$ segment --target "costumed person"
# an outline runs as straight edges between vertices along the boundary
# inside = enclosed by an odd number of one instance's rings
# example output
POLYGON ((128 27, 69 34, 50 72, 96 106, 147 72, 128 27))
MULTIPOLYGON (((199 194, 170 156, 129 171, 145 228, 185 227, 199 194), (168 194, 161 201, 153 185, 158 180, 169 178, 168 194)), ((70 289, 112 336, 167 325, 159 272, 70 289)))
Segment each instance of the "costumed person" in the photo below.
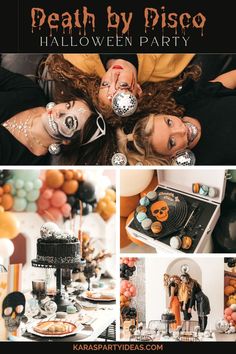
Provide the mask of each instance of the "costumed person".
MULTIPOLYGON (((170 276, 167 283, 164 284, 168 287, 169 303, 168 307, 170 310, 175 316, 175 323, 171 324, 171 328, 174 329, 175 329, 179 326, 181 326, 181 322, 180 309, 181 308, 179 299, 178 298, 179 287, 180 283, 180 278, 176 275, 172 275, 174 276, 170 276)), ((165 280, 165 275, 164 278, 165 280)))
POLYGON ((56 103, 51 102, 48 105, 45 95, 38 85, 28 78, 22 75, 14 73, 0 67, 0 160, 2 165, 44 165, 51 164, 50 154, 54 156, 58 153, 58 163, 67 165, 78 164, 81 157, 89 164, 92 150, 93 152, 94 163, 99 161, 98 150, 103 157, 105 153, 107 137, 110 135, 105 123, 103 116, 98 109, 86 95, 73 87, 68 81, 66 84, 62 81, 55 82, 55 95, 56 103))
POLYGON ((207 315, 211 314, 210 313, 210 304, 209 299, 203 292, 199 283, 195 280, 193 280, 194 284, 193 285, 191 297, 188 311, 191 313, 192 309, 197 310, 198 316, 198 320, 201 333, 202 332, 204 332, 207 326, 208 319, 207 315))
POLYGON ((180 302, 181 306, 181 310, 183 313, 183 318, 185 322, 185 328, 188 333, 190 329, 190 321, 192 317, 191 312, 188 311, 189 309, 192 292, 192 280, 189 274, 185 273, 180 276, 180 278, 181 282, 179 287, 178 298, 180 302))
MULTIPOLYGON (((142 90, 141 85, 147 82, 157 82, 166 81, 176 77, 190 64, 197 64, 201 66, 203 72, 202 79, 204 81, 212 80, 224 70, 232 70, 236 65, 236 56, 227 54, 219 55, 185 54, 112 54, 63 54, 64 58, 85 73, 96 75, 101 78, 101 85, 99 91, 99 97, 100 101, 115 108, 114 101, 114 96, 120 92, 127 91, 139 99, 142 94, 142 90)), ((119 116, 119 110, 117 112, 119 116)))
POLYGON ((130 120, 124 129, 118 129, 117 133, 118 141, 118 150, 126 156, 130 165, 140 164, 147 165, 179 165, 183 164, 190 165, 236 165, 236 141, 235 137, 236 125, 236 83, 236 70, 228 72, 205 84, 198 84, 197 80, 200 75, 199 67, 194 66, 184 73, 182 77, 172 81, 155 84, 147 84, 140 103, 140 108, 130 120))

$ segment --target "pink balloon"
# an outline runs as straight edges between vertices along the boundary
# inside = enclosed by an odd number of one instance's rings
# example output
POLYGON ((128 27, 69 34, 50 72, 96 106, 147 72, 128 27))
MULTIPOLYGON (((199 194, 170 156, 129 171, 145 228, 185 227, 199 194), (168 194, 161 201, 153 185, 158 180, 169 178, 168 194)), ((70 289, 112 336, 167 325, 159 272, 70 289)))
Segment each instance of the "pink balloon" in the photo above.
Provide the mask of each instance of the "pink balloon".
POLYGON ((129 290, 131 292, 135 291, 136 290, 134 286, 131 286, 129 290))
POLYGON ((134 265, 134 263, 130 261, 128 262, 128 266, 132 268, 134 265))
POLYGON ((65 204, 61 207, 61 211, 64 217, 69 217, 71 212, 71 205, 67 203, 65 204))
POLYGON ((133 287, 132 286, 132 284, 130 282, 127 284, 127 288, 133 287))
POLYGON ((232 320, 236 322, 236 312, 233 312, 231 315, 232 320))
POLYGON ((232 313, 233 312, 231 308, 229 307, 225 309, 224 312, 225 315, 230 316, 232 313))
POLYGON ((120 293, 123 294, 124 294, 124 293, 126 290, 127 289, 123 287, 121 288, 120 289, 120 293))
POLYGON ((224 315, 224 319, 227 320, 227 315, 224 315))
POLYGON ((124 296, 127 296, 125 297, 130 298, 131 297, 131 293, 129 291, 125 291, 124 296))
POLYGON ((60 210, 52 207, 48 208, 48 209, 44 211, 44 214, 47 218, 48 219, 52 221, 59 221, 63 219, 63 218, 62 214, 60 210))
POLYGON ((227 316, 227 320, 229 323, 232 319, 231 316, 227 316))
POLYGON ((67 200, 67 196, 66 195, 63 191, 57 190, 53 193, 51 200, 51 205, 54 207, 60 208, 61 207, 65 204, 67 200))
POLYGON ((120 284, 122 288, 123 287, 127 287, 128 281, 126 280, 122 280, 120 284))
POLYGON ((46 188, 42 194, 42 197, 45 199, 51 199, 51 198, 53 194, 53 190, 48 188, 46 188))
POLYGON ((136 288, 132 293, 132 297, 135 297, 137 293, 136 292, 136 288))
POLYGON ((45 199, 42 197, 40 197, 37 202, 38 209, 41 210, 45 210, 49 208, 50 207, 50 203, 49 200, 45 199))
POLYGON ((126 264, 128 264, 128 260, 126 259, 124 259, 123 263, 126 264))

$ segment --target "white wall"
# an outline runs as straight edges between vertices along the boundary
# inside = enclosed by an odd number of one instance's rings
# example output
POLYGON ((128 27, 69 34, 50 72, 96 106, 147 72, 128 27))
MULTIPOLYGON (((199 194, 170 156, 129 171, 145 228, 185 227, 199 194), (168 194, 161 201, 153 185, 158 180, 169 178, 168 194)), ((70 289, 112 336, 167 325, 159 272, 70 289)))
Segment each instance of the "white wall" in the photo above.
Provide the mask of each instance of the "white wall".
MULTIPOLYGON (((202 272, 202 288, 204 292, 209 298, 211 307, 211 312, 209 316, 208 328, 214 329, 216 321, 223 318, 224 304, 224 261, 223 257, 217 257, 191 257, 191 266, 189 272, 191 276, 191 268, 194 266, 192 261, 194 260, 198 265, 202 272)), ((150 257, 146 259, 146 321, 147 325, 150 320, 159 320, 163 312, 166 308, 166 290, 163 285, 163 274, 166 273, 169 265, 175 259, 172 257, 150 257)), ((188 258, 182 258, 183 264, 188 264, 188 258)))

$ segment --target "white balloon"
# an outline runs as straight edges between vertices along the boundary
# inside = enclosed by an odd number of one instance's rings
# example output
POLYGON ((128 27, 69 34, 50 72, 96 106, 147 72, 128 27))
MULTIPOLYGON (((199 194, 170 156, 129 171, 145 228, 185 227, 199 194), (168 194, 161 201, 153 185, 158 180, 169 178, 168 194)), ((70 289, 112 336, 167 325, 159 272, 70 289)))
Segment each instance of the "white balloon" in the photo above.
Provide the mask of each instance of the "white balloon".
POLYGON ((151 181, 153 176, 154 170, 144 170, 138 169, 136 170, 121 170, 120 173, 120 195, 123 196, 131 196, 136 195, 140 193, 148 186, 151 181))
POLYGON ((0 238, 0 257, 4 258, 2 259, 10 257, 13 254, 14 250, 14 245, 12 241, 6 238, 0 238))

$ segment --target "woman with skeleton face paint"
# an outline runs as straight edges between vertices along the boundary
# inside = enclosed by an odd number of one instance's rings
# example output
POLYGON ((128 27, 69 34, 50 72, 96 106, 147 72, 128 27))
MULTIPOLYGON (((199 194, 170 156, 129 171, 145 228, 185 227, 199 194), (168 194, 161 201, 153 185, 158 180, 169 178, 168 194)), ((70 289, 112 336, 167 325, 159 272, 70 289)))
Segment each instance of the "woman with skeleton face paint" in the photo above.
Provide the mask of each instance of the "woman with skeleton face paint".
MULTIPOLYGON (((54 96, 58 103, 50 102, 48 105, 44 94, 38 86, 31 80, 21 75, 12 73, 0 67, 0 161, 2 165, 32 165, 51 164, 50 155, 59 155, 58 162, 61 164, 76 164, 78 160, 78 156, 80 148, 86 150, 88 145, 96 146, 99 139, 101 140, 101 146, 106 134, 106 126, 102 114, 94 107, 93 103, 83 92, 73 89, 68 82, 64 88, 62 82, 58 84, 60 93, 54 96)), ((54 82, 55 87, 58 83, 54 82)))

